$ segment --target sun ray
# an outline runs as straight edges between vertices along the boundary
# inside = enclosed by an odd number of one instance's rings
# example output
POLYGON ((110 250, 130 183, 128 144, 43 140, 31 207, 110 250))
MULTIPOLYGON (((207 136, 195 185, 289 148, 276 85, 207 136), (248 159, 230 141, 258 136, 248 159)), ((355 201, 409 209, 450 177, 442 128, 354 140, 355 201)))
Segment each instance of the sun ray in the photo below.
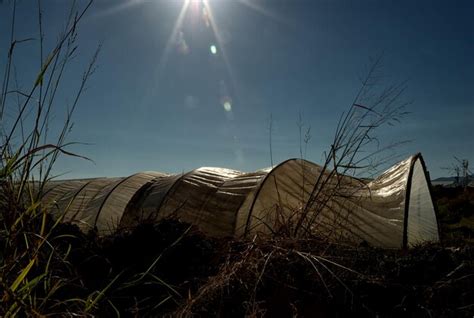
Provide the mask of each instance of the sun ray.
POLYGON ((214 16, 212 8, 209 3, 209 0, 203 0, 203 4, 208 13, 209 23, 210 21, 210 26, 214 34, 217 44, 219 50, 230 78, 231 84, 234 90, 237 90, 236 83, 233 70, 229 61, 228 56, 226 50, 224 46, 224 42, 221 34, 217 26, 214 16))
POLYGON ((144 0, 130 0, 123 3, 117 5, 105 10, 101 11, 98 12, 91 15, 91 18, 100 18, 111 15, 138 5, 144 3, 144 0))
POLYGON ((289 26, 292 23, 286 19, 264 8, 256 3, 251 1, 252 0, 238 0, 238 2, 268 18, 272 19, 278 22, 289 26))
POLYGON ((173 43, 177 37, 179 31, 182 26, 185 15, 192 0, 185 0, 179 14, 174 26, 171 34, 168 40, 163 53, 160 59, 159 66, 159 72, 161 73, 166 65, 167 62, 170 54, 170 52, 173 46, 173 43))

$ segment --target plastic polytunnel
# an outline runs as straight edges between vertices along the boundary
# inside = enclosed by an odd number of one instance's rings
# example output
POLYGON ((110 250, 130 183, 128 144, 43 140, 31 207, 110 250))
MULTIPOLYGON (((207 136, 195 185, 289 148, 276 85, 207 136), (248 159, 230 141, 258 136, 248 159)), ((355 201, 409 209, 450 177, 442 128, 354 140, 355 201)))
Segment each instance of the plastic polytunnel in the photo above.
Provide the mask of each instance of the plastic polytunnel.
POLYGON ((42 200, 43 206, 54 215, 63 217, 63 221, 75 223, 84 231, 94 229, 105 236, 119 229, 131 228, 145 221, 155 221, 172 216, 195 225, 209 235, 219 237, 227 236, 248 237, 268 235, 283 230, 295 232, 310 231, 334 240, 348 240, 357 243, 365 241, 373 245, 388 248, 410 247, 424 242, 439 241, 438 227, 435 208, 431 196, 429 178, 421 155, 417 154, 395 165, 373 180, 367 181, 332 173, 311 162, 299 159, 290 159, 272 168, 246 173, 228 169, 203 167, 184 174, 168 174, 156 172, 141 172, 125 178, 105 178, 53 181, 48 183, 42 200))

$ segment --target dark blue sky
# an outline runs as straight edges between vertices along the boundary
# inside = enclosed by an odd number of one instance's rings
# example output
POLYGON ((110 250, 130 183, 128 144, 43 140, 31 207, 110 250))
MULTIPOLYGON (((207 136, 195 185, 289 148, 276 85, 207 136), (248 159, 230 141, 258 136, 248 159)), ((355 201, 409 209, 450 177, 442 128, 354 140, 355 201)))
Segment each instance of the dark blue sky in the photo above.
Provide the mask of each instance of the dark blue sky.
MULTIPOLYGON (((270 115, 273 119, 273 162, 299 156, 298 113, 302 114, 305 125, 311 125, 311 138, 307 158, 321 163, 321 153, 329 147, 340 113, 347 109, 360 85, 358 76, 364 73, 370 57, 384 52, 383 70, 387 83, 408 80, 408 87, 403 99, 414 102, 406 109, 411 113, 400 124, 382 130, 379 137, 386 143, 409 139, 412 143, 397 148, 397 153, 407 156, 421 151, 433 177, 448 174, 440 168, 451 165, 454 155, 474 161, 474 1, 438 1, 234 0, 207 0, 212 12, 202 13, 202 1, 191 0, 181 25, 172 38, 173 28, 186 0, 97 0, 80 25, 78 57, 69 69, 64 91, 59 97, 51 129, 58 127, 82 71, 98 43, 103 43, 97 70, 74 116, 74 127, 69 139, 93 144, 86 146, 77 146, 73 150, 93 159, 96 165, 76 159, 63 159, 57 164, 56 173, 71 171, 66 177, 91 176, 121 176, 144 170, 179 172, 202 166, 221 166, 247 171, 270 166, 268 131, 270 115), (213 32, 211 14, 219 37, 213 32)), ((69 1, 45 0, 43 5, 46 40, 50 48, 64 22, 69 1)), ((16 63, 22 87, 27 87, 39 70, 34 42, 22 46, 18 52, 16 63)), ((19 1, 18 38, 37 35, 37 12, 33 1, 19 1)), ((2 71, 7 50, 11 3, 4 1, 0 6, 0 50, 2 71)))

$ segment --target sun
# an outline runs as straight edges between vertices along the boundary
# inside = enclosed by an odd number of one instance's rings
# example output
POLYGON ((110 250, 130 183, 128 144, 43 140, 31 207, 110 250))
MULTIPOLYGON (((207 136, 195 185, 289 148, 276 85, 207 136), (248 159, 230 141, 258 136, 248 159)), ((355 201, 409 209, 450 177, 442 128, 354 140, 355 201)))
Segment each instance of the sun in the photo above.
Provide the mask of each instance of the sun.
MULTIPOLYGON (((234 1, 258 13, 264 17, 286 24, 284 19, 264 8, 253 0, 183 0, 172 29, 172 31, 167 40, 165 47, 160 56, 157 65, 157 74, 163 74, 171 55, 175 53, 186 55, 190 53, 192 49, 186 41, 186 34, 184 34, 183 25, 186 19, 193 19, 202 23, 212 32, 213 41, 207 44, 210 56, 221 60, 225 66, 231 86, 237 91, 237 84, 232 67, 227 54, 224 38, 215 18, 213 6, 225 6, 234 1)), ((102 15, 109 15, 149 1, 151 0, 129 0, 112 7, 100 14, 102 15)), ((229 102, 222 105, 226 112, 231 112, 234 106, 229 102)), ((156 83, 160 81, 160 75, 157 75, 156 83)), ((152 0, 152 2, 158 3, 158 1, 152 0)))

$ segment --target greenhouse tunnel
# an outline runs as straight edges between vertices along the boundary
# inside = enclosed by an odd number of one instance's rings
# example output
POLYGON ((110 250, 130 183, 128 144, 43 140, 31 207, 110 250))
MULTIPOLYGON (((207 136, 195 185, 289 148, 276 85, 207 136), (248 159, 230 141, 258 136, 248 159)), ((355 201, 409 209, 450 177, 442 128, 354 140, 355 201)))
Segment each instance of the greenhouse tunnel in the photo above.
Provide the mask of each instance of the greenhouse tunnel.
POLYGON ((343 240, 358 243, 365 241, 372 245, 388 248, 411 247, 424 242, 440 241, 435 207, 431 198, 430 183, 422 156, 418 153, 396 164, 371 181, 364 181, 348 176, 331 173, 315 163, 300 159, 289 159, 274 167, 247 173, 229 169, 204 167, 182 174, 169 174, 157 172, 141 172, 125 178, 101 178, 51 181, 46 185, 42 201, 43 207, 56 217, 63 216, 63 222, 72 222, 85 232, 94 229, 101 235, 111 234, 120 229, 130 229, 143 222, 156 222, 164 218, 172 217, 196 225, 206 234, 217 237, 233 236, 240 237, 268 236, 285 228, 290 228, 295 231, 304 229, 333 240, 343 240))

